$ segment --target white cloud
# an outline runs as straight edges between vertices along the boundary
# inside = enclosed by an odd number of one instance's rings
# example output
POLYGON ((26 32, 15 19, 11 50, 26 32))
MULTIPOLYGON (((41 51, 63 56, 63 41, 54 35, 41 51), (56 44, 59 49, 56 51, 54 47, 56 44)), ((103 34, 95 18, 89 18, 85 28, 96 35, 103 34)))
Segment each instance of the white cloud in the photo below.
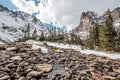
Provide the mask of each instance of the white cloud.
POLYGON ((16 5, 19 9, 20 10, 27 12, 32 14, 32 13, 36 11, 41 11, 39 12, 41 13, 36 16, 44 23, 49 23, 54 22, 52 23, 56 26, 67 26, 68 30, 70 30, 74 28, 79 24, 80 18, 80 14, 84 11, 94 11, 98 13, 102 13, 108 9, 108 8, 113 9, 116 7, 120 6, 120 0, 41 0, 41 3, 37 6, 39 7, 36 7, 33 0, 26 2, 28 1, 22 0, 12 0, 13 4, 16 5))
POLYGON ((35 5, 34 1, 33 0, 26 2, 28 1, 22 0, 11 0, 12 3, 17 7, 19 11, 23 11, 28 13, 31 14, 34 12, 37 12, 38 11, 38 7, 36 6, 35 5))

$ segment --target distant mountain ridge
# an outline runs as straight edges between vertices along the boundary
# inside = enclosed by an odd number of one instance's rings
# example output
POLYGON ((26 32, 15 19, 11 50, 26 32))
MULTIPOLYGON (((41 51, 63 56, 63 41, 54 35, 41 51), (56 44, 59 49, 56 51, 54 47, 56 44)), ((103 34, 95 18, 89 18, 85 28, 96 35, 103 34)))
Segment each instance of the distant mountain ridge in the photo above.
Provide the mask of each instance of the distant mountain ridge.
POLYGON ((34 31, 35 29, 36 31, 36 33, 39 37, 43 31, 44 35, 48 35, 49 33, 48 29, 44 26, 40 20, 33 16, 27 13, 21 11, 17 11, 15 12, 6 8, 7 7, 3 7, 1 4, 0 7, 0 20, 1 18, 0 23, 0 38, 3 40, 13 42, 24 36, 24 34, 23 30, 25 31, 27 28, 29 24, 30 29, 29 32, 30 30, 30 35, 31 37, 34 31))
MULTIPOLYGON (((101 16, 100 16, 96 13, 91 11, 83 12, 81 15, 80 22, 78 26, 74 29, 71 31, 69 32, 82 36, 82 38, 86 38, 89 30, 91 28, 89 27, 96 24, 96 23, 100 25, 101 25, 105 22, 106 16, 109 14, 107 14, 109 10, 107 11, 101 16)), ((115 8, 114 10, 110 11, 110 13, 113 19, 113 24, 116 30, 119 31, 120 31, 120 7, 115 8)))

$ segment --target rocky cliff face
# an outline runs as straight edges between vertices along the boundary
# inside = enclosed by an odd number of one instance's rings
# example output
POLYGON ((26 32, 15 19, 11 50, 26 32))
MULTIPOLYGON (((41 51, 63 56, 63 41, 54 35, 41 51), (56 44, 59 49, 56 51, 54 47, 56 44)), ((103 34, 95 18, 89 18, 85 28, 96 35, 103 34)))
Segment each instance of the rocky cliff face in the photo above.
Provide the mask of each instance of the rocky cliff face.
POLYGON ((113 16, 114 23, 113 24, 117 32, 119 32, 120 30, 120 7, 115 8, 113 11, 111 11, 112 18, 113 16))
MULTIPOLYGON (((101 16, 97 15, 97 13, 90 11, 86 11, 88 12, 84 12, 81 14, 80 23, 75 29, 70 32, 77 34, 78 34, 82 36, 82 38, 85 38, 86 37, 88 32, 90 28, 90 26, 91 26, 97 23, 100 25, 104 23, 105 22, 105 18, 108 14, 108 11, 107 11, 101 16)), ((111 11, 110 12, 113 18, 113 24, 117 31, 119 31, 120 29, 120 8, 118 7, 113 10, 111 11)))
POLYGON ((74 30, 78 32, 81 31, 85 31, 89 29, 89 25, 90 26, 96 22, 96 19, 95 19, 97 16, 97 14, 93 12, 89 12, 91 11, 87 12, 84 12, 82 13, 79 26, 74 30))
POLYGON ((41 35, 41 31, 42 32, 46 35, 48 34, 48 29, 45 27, 44 26, 41 22, 40 20, 39 20, 35 17, 27 13, 20 11, 16 11, 18 12, 11 11, 6 8, 2 6, 0 6, 0 20, 1 18, 0 23, 0 37, 2 40, 9 41, 13 41, 11 42, 18 40, 16 39, 23 37, 24 35, 22 34, 24 34, 23 30, 25 31, 27 28, 29 23, 30 29, 30 34, 31 36, 33 32, 36 28, 37 34, 37 35, 41 35))

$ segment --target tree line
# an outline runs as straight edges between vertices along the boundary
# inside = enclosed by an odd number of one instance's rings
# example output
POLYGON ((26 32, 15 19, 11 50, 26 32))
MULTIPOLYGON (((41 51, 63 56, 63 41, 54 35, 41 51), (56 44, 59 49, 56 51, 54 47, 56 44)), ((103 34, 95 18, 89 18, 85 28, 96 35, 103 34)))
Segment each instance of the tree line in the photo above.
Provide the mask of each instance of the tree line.
POLYGON ((45 35, 43 31, 41 31, 41 35, 37 35, 37 31, 35 28, 34 30, 31 34, 30 31, 30 25, 29 23, 26 27, 26 29, 23 29, 22 32, 23 33, 21 38, 18 39, 18 42, 23 42, 30 39, 34 40, 43 41, 58 42, 72 44, 80 45, 82 41, 81 42, 80 36, 78 36, 74 34, 71 33, 69 36, 63 29, 58 29, 55 27, 51 28, 53 29, 48 29, 49 33, 48 35, 45 35))
POLYGON ((93 49, 101 51, 110 52, 120 52, 120 32, 117 32, 114 27, 113 25, 113 21, 112 17, 109 12, 108 16, 106 18, 105 22, 101 25, 100 25, 97 23, 94 24, 90 26, 87 38, 86 40, 81 40, 80 36, 72 33, 70 34, 67 33, 60 29, 58 29, 55 27, 54 27, 51 29, 49 29, 49 35, 46 36, 44 33, 44 32, 41 31, 41 36, 37 35, 37 30, 35 29, 32 34, 31 36, 30 34, 30 26, 28 23, 27 29, 23 30, 25 29, 22 30, 23 34, 23 37, 18 40, 19 41, 25 41, 29 39, 37 40, 39 41, 43 41, 58 42, 71 44, 80 45, 83 47, 81 48, 89 49, 93 49))

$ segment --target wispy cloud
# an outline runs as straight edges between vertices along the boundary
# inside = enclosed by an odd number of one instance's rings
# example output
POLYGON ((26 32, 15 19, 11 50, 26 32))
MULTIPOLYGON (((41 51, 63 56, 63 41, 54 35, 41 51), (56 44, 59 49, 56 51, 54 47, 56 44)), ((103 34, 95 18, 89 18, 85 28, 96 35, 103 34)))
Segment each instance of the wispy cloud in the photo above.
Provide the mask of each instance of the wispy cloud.
POLYGON ((38 17, 36 18, 42 19, 40 20, 44 23, 51 23, 52 21, 53 25, 61 27, 59 26, 68 26, 66 27, 70 30, 74 28, 79 24, 80 16, 83 11, 94 11, 98 13, 102 13, 108 9, 108 8, 113 9, 116 7, 120 6, 120 0, 41 0, 40 1, 41 2, 40 3, 36 5, 35 2, 40 0, 38 0, 33 1, 35 0, 28 0, 30 1, 22 0, 11 0, 15 6, 19 8, 19 10, 21 10, 29 13, 32 14, 32 13, 40 11, 40 14, 36 15, 38 17))
POLYGON ((23 0, 11 0, 12 3, 17 7, 19 11, 23 11, 28 13, 31 14, 35 12, 38 12, 39 11, 37 6, 35 4, 33 0, 29 1, 23 0))

